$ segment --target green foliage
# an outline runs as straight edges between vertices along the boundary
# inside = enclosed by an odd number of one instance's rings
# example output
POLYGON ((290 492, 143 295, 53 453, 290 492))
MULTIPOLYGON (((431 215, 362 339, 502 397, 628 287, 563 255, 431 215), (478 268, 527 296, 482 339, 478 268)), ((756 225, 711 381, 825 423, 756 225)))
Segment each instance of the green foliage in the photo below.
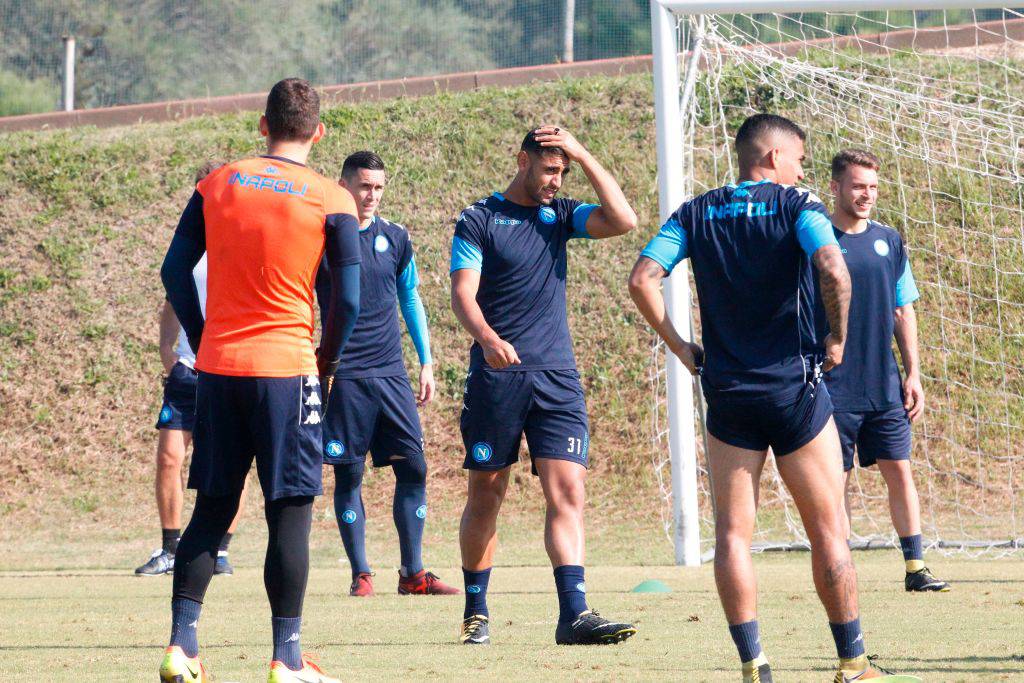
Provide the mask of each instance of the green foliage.
POLYGON ((0 69, 0 117, 44 112, 54 110, 59 102, 59 89, 55 84, 43 79, 33 80, 22 78, 8 70, 0 69))

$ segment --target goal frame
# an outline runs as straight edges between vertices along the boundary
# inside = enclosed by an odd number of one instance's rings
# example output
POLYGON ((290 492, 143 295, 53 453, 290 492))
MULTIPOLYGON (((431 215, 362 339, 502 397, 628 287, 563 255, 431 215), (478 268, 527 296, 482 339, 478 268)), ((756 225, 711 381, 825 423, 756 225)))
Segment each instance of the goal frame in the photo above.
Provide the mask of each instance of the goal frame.
MULTIPOLYGON (((693 179, 685 175, 684 127, 702 55, 702 15, 858 11, 977 9, 996 9, 1008 6, 1005 1, 975 0, 650 0, 659 208, 659 220, 663 223, 679 205, 693 195, 693 179), (679 46, 678 17, 698 16, 698 29, 690 38, 690 46, 679 46), (686 51, 685 75, 680 82, 679 56, 686 51)), ((695 421, 703 417, 695 414, 695 390, 697 384, 676 356, 666 349, 666 389, 672 498, 673 540, 676 564, 693 567, 701 564, 698 494, 698 472, 695 421)), ((685 340, 692 341, 693 327, 688 265, 684 260, 663 283, 667 313, 685 340)))

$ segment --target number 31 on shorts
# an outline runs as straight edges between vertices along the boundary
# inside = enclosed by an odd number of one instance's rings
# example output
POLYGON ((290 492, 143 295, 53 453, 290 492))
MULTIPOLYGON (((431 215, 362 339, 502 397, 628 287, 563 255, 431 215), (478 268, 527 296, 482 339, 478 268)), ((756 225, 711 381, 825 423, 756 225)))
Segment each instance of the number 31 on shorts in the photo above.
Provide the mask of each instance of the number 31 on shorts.
POLYGON ((587 439, 583 439, 574 437, 568 437, 568 445, 567 452, 579 455, 585 455, 587 447, 587 439))

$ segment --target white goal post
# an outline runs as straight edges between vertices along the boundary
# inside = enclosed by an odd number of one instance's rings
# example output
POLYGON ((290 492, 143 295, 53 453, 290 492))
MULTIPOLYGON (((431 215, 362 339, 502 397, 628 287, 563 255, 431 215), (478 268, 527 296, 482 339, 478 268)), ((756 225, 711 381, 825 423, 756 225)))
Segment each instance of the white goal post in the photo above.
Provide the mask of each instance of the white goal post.
MULTIPOLYGON (((752 18, 750 23, 757 25, 761 16, 788 17, 805 13, 831 13, 849 20, 855 27, 861 16, 875 17, 882 13, 912 10, 963 10, 972 11, 1003 8, 1005 4, 974 0, 702 0, 687 2, 676 0, 651 0, 654 100, 656 120, 659 214, 661 223, 685 200, 696 194, 693 169, 695 151, 692 143, 694 114, 695 87, 701 70, 707 68, 707 58, 716 48, 705 44, 705 26, 715 24, 722 15, 743 15, 752 18), (683 23, 689 30, 679 30, 683 23)), ((665 350, 664 380, 667 400, 664 412, 668 427, 667 437, 671 475, 670 515, 676 564, 698 566, 702 559, 702 545, 700 535, 702 516, 698 501, 701 496, 701 470, 698 460, 698 435, 696 427, 701 417, 695 409, 696 384, 675 356, 665 350)), ((992 296, 993 306, 1000 307, 992 322, 977 322, 973 317, 965 323, 949 315, 949 325, 961 334, 983 334, 986 329, 998 330, 1000 341, 1008 340, 1015 345, 1024 339, 1024 324, 1018 329, 1016 289, 1006 290, 1005 282, 1009 279, 1014 289, 1019 275, 1024 284, 1024 250, 1020 251, 1021 263, 1005 263, 1001 252, 995 250, 992 264, 997 295, 992 296), (1001 294, 999 288, 1000 277, 1005 284, 1001 294), (1004 311, 1009 310, 1014 314, 1011 319, 1004 311)), ((669 314, 684 338, 691 337, 694 323, 691 314, 692 302, 689 281, 689 271, 684 261, 665 282, 664 291, 669 314)), ((1000 435, 1005 433, 1005 452, 1000 455, 1002 465, 1009 461, 1011 481, 1007 486, 1014 490, 1024 482, 1016 482, 1024 468, 1024 462, 1016 464, 1024 452, 1020 445, 1024 432, 1019 424, 1020 412, 1008 404, 1004 416, 995 416, 1000 435)), ((1019 517, 1024 499, 1011 493, 1008 504, 1013 508, 1013 523, 1006 537, 989 540, 947 542, 942 539, 935 540, 931 545, 942 547, 944 543, 951 547, 1021 547, 1019 517)), ((955 109, 952 104, 948 116, 976 116, 979 125, 989 125, 994 115, 1015 117, 1023 113, 999 108, 1004 104, 1014 105, 1018 100, 1007 95, 1004 102, 997 101, 990 111, 985 110, 987 100, 983 96, 970 105, 975 109, 955 109)), ((1018 244, 1024 249, 1024 192, 1019 207, 1010 207, 1014 219, 1021 217, 1020 226, 1011 225, 1009 238, 995 237, 1008 240, 1011 254, 1018 244)), ((940 281, 935 284, 936 291, 961 293, 967 290, 963 297, 955 297, 958 303, 976 304, 974 299, 986 299, 972 290, 969 282, 966 286, 940 281)), ((1024 180, 1024 154, 1021 155, 1021 167, 1016 169, 1018 154, 1012 151, 1012 160, 1006 164, 1014 167, 1008 178, 996 178, 1001 184, 1024 180)), ((719 130, 715 148, 723 156, 725 122, 730 112, 717 111, 707 115, 718 117, 719 130)), ((943 472, 937 475, 936 486, 941 489, 947 477, 979 480, 975 469, 968 473, 957 470, 951 473, 943 472)), ((977 351, 981 371, 1006 360, 977 351)), ((1024 61, 1020 61, 1020 70, 1015 66, 1002 66, 1008 81, 1020 75, 1024 82, 1024 61)), ((1004 402, 1011 402, 1020 384, 1008 385, 1005 376, 1000 386, 1005 394, 1004 402)), ((980 442, 987 438, 985 415, 978 414, 977 438, 980 442)), ((826 116, 837 116, 833 113, 822 113, 823 131, 837 130, 841 127, 826 116)), ((928 378, 939 388, 943 382, 956 382, 958 378, 944 374, 928 378)), ((978 133, 978 141, 964 138, 963 145, 988 145, 989 136, 978 133)), ((986 166, 976 173, 976 177, 994 178, 999 175, 986 166)), ((964 166, 989 163, 989 157, 963 160, 964 166)), ((957 438, 944 433, 931 435, 937 444, 943 439, 952 443, 957 438)), ((1021 364, 1020 358, 1010 356, 1008 367, 1017 373, 1021 364)), ((813 65, 796 67, 808 72, 816 68, 819 82, 826 71, 813 65)), ((807 45, 817 45, 822 39, 810 32, 804 39, 807 45)), ((755 43, 755 46, 777 47, 781 43, 764 37, 765 43, 755 43)), ((942 348, 955 346, 955 341, 945 342, 947 332, 942 328, 942 348)), ((792 510, 781 512, 788 524, 793 525, 792 510)), ((835 45, 850 35, 831 34, 835 45)), ((860 82, 852 76, 844 86, 859 87, 860 82)), ((1024 149, 1024 138, 1009 141, 1013 145, 1024 149)), ((900 149, 900 142, 893 132, 893 150, 900 149)), ((950 92, 955 91, 955 78, 948 76, 950 92)), ((897 26, 886 19, 876 20, 882 26, 897 26)), ((946 226, 937 218, 931 221, 937 228, 946 226)), ((963 261, 971 267, 978 265, 966 256, 963 261)), ((916 30, 916 18, 912 18, 909 30, 916 30)), ((941 164, 942 159, 933 150, 932 157, 941 164)), ((973 384, 972 376, 961 380, 966 384, 973 384)), ((704 528, 708 529, 706 510, 703 514, 704 528)), ((972 504, 965 499, 963 509, 968 510, 972 504)), ((996 200, 989 184, 989 193, 992 203, 996 200)), ((901 78, 908 72, 892 70, 901 78)), ((1021 132, 1024 136, 1024 118, 1019 123, 1021 132)), ((983 80, 980 74, 974 77, 979 85, 983 80)), ((723 18, 722 24, 729 26, 730 18, 723 18)), ((941 190, 949 194, 948 189, 928 189, 937 193, 941 190)), ((864 546, 872 547, 872 539, 867 539, 864 546)), ((1004 10, 1016 17, 1024 17, 1010 10, 1004 10)), ((951 404, 957 403, 954 396, 948 399, 951 404)), ((925 95, 915 94, 918 99, 927 99, 925 95)), ((1020 320, 1024 320, 1024 307, 1022 307, 1020 320)), ((997 60, 990 60, 991 64, 1002 64, 997 60)), ((960 524, 961 530, 971 525, 960 524)), ((976 538, 967 532, 964 537, 976 538)), ((1024 39, 1023 33, 1015 41, 1024 39)), ((950 409, 953 416, 960 414, 950 409)), ((835 138, 843 139, 837 132, 835 138)), ((893 157, 894 166, 899 161, 893 157)), ((916 114, 908 114, 909 120, 916 114)), ((1008 184, 1006 190, 1012 194, 1008 184)))

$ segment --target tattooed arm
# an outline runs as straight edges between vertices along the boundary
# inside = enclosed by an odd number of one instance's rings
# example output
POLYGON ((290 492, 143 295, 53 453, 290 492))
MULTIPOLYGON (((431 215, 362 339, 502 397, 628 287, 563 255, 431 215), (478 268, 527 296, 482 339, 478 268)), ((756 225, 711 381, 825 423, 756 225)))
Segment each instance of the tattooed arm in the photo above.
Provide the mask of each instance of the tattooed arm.
POLYGON ((827 371, 842 363, 844 349, 847 337, 849 307, 852 289, 849 273, 838 245, 830 244, 821 247, 814 252, 813 259, 819 274, 819 285, 830 330, 829 334, 824 341, 826 358, 822 369, 827 371))

